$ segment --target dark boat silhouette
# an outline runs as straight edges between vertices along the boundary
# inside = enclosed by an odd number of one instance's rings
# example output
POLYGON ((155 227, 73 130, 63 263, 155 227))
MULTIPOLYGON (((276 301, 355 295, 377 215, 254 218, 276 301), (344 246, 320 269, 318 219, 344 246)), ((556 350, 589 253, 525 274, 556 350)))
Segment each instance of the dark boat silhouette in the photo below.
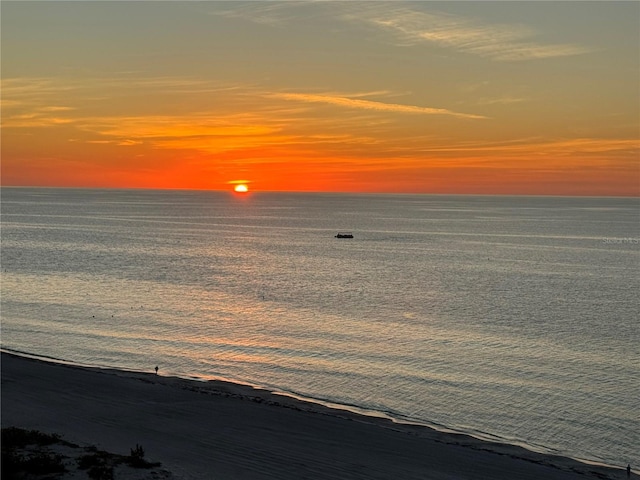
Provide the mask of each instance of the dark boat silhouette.
POLYGON ((340 232, 334 236, 336 237, 334 238, 354 238, 352 233, 344 232, 340 232))

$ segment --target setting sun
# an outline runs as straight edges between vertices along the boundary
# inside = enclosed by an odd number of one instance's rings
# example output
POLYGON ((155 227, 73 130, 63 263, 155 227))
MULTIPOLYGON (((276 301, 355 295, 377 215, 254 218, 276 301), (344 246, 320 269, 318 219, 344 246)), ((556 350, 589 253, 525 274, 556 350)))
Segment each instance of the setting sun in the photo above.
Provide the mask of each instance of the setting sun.
POLYGON ((247 185, 243 184, 239 184, 234 187, 234 191, 240 193, 244 193, 248 192, 248 188, 247 185))

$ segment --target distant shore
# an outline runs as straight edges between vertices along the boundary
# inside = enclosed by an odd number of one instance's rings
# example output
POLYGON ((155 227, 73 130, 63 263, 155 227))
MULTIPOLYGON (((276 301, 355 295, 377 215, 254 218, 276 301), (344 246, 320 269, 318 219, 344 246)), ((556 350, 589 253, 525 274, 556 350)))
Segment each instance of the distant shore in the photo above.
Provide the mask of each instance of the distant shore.
POLYGON ((625 470, 590 465, 566 458, 536 453, 514 446, 490 443, 463 435, 439 432, 426 427, 398 424, 386 419, 359 415, 228 382, 189 380, 152 374, 64 365, 28 358, 2 352, 1 370, 2 428, 13 426, 59 434, 68 441, 93 445, 116 453, 127 454, 132 445, 142 445, 149 460, 159 462, 178 479, 315 479, 458 479, 463 480, 512 479, 626 479, 625 470))

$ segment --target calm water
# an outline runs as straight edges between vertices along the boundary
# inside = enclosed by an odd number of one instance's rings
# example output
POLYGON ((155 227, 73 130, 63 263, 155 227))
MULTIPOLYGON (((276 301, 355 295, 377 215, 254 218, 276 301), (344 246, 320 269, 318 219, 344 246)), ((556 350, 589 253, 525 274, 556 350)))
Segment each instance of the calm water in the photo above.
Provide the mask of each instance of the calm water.
POLYGON ((640 203, 638 199, 594 198, 354 195, 262 193, 239 196, 218 192, 2 189, 2 347, 84 364, 150 371, 158 363, 161 373, 204 378, 223 378, 447 428, 614 465, 640 465, 640 203), (334 239, 336 231, 353 231, 353 240, 334 239))

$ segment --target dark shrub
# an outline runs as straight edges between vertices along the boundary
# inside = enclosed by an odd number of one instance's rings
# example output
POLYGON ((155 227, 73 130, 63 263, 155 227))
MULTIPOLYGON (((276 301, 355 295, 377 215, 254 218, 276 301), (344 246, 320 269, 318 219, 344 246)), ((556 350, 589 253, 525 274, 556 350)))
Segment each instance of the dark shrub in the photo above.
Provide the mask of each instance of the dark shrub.
POLYGON ((36 475, 47 475, 60 473, 64 473, 66 469, 64 465, 62 456, 46 452, 42 452, 27 456, 18 454, 13 451, 2 451, 2 477, 7 479, 24 477, 25 474, 36 475))
POLYGON ((106 461, 105 455, 98 452, 94 452, 96 453, 81 456, 77 459, 78 467, 82 470, 86 470, 92 467, 105 465, 106 461))
POLYGON ((160 463, 151 463, 144 459, 145 454, 144 449, 139 445, 137 443, 135 449, 130 449, 130 455, 125 462, 130 466, 134 468, 150 468, 160 466, 160 463))
POLYGON ((63 461, 63 456, 46 452, 40 452, 28 457, 27 457, 23 463, 23 470, 30 474, 39 475, 58 473, 62 473, 66 471, 63 461))
POLYGON ((45 446, 57 443, 64 443, 58 435, 53 435, 47 434, 34 430, 26 430, 14 427, 2 428, 2 434, 1 439, 3 448, 23 448, 28 445, 34 445, 45 446))
POLYGON ((26 430, 13 427, 3 428, 1 432, 2 452, 2 478, 17 478, 26 474, 39 475, 45 475, 63 473, 65 469, 62 456, 48 452, 42 452, 26 455, 18 453, 15 449, 24 448, 29 445, 45 446, 57 443, 72 445, 61 440, 59 436, 46 434, 35 430, 26 430))
POLYGON ((87 473, 90 479, 95 480, 114 480, 114 474, 113 467, 108 465, 95 465, 90 468, 87 473))

